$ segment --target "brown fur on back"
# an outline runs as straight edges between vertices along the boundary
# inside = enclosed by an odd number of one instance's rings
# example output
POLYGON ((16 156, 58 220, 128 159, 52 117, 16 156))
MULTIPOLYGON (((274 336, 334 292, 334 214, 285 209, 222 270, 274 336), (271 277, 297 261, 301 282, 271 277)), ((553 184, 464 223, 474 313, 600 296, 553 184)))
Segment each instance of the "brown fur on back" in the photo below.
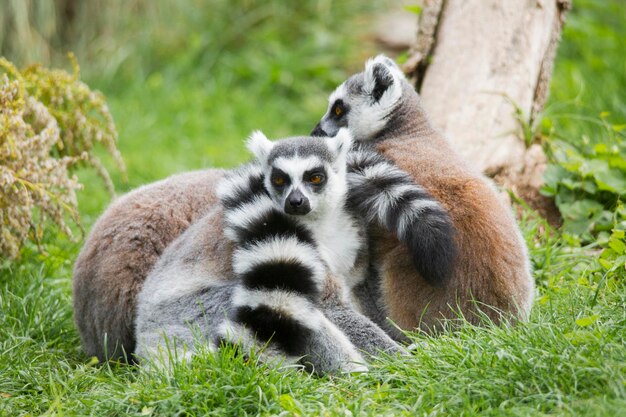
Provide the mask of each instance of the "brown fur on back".
POLYGON ((435 288, 430 285, 415 272, 404 246, 391 236, 382 237, 378 258, 382 265, 383 294, 391 319, 404 329, 419 327, 425 330, 436 328, 441 318, 457 318, 459 309, 470 322, 478 322, 477 307, 497 323, 502 317, 493 307, 509 316, 525 319, 529 313, 534 287, 530 274, 526 248, 510 208, 502 203, 493 186, 487 179, 467 166, 439 133, 422 123, 417 131, 381 140, 377 145, 377 150, 408 173, 438 199, 449 212, 457 231, 456 239, 459 253, 453 278, 446 288, 435 288))
POLYGON ((75 264, 73 286, 75 320, 87 354, 97 356, 101 361, 107 357, 116 357, 133 351, 135 345, 134 326, 136 297, 145 279, 165 248, 193 222, 204 214, 208 208, 216 204, 215 187, 223 175, 222 170, 204 170, 174 176, 138 189, 114 201, 95 224, 80 253, 75 264), (104 348, 105 334, 107 343, 104 348))

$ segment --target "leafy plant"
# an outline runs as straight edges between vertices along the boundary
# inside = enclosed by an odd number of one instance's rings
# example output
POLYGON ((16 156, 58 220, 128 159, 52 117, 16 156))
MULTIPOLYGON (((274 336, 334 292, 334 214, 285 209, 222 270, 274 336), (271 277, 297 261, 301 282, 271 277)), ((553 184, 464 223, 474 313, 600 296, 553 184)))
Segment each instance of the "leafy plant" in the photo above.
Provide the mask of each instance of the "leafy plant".
POLYGON ((113 158, 124 179, 126 179, 126 167, 116 146, 118 134, 104 97, 102 93, 90 90, 88 86, 80 80, 80 69, 74 57, 71 53, 69 57, 72 67, 72 73, 57 69, 48 69, 38 64, 28 66, 20 72, 6 60, 0 60, 0 67, 22 84, 26 93, 45 106, 56 121, 60 130, 60 137, 52 151, 59 157, 81 157, 81 161, 96 169, 111 195, 115 194, 114 187, 108 172, 99 159, 94 155, 93 150, 96 143, 102 143, 113 158))
POLYGON ((624 282, 626 271, 620 243, 624 242, 625 201, 624 162, 626 141, 625 137, 626 95, 618 93, 626 88, 623 51, 626 46, 626 28, 623 24, 626 13, 625 3, 620 1, 576 0, 565 25, 563 35, 564 40, 559 47, 551 88, 551 96, 542 125, 543 130, 549 132, 546 148, 552 160, 545 177, 546 182, 545 193, 554 197, 563 216, 564 240, 569 245, 588 244, 586 249, 591 250, 595 258, 596 275, 610 286, 617 282, 624 282), (603 110, 610 109, 616 120, 603 110), (554 132, 559 132, 558 140, 553 140, 554 132), (609 276, 619 278, 612 281, 609 276))
POLYGON ((49 218, 67 235, 71 237, 72 233, 65 221, 65 214, 69 214, 76 224, 80 225, 78 215, 75 191, 81 187, 77 179, 69 173, 72 166, 84 162, 96 168, 113 194, 113 186, 107 171, 93 154, 93 145, 98 142, 104 143, 123 172, 124 166, 115 144, 117 134, 102 95, 92 91, 78 79, 78 68, 74 61, 74 74, 69 74, 60 70, 49 70, 36 65, 19 72, 7 59, 0 57, 0 68, 3 72, 0 85, 0 223, 2 230, 0 237, 0 256, 12 258, 16 257, 24 241, 30 237, 40 248, 46 222, 49 218))
MULTIPOLYGON (((626 240, 624 236, 626 229, 626 208, 623 203, 626 196, 626 139, 622 133, 624 126, 609 123, 607 113, 602 113, 599 120, 591 120, 604 128, 602 139, 593 141, 586 137, 576 146, 557 139, 548 142, 547 146, 552 162, 548 167, 544 176, 545 184, 541 191, 545 195, 553 197, 563 219, 563 230, 565 239, 575 245, 588 244, 591 249, 600 248, 598 262, 604 278, 614 274, 626 275, 626 240)), ((549 118, 543 124, 550 126, 549 118)))
POLYGON ((605 244, 605 248, 601 253, 598 261, 605 272, 604 276, 605 278, 613 275, 618 276, 626 277, 626 234, 625 230, 616 228, 612 232, 610 236, 603 243, 605 244))
POLYGON ((0 255, 14 257, 18 255, 21 244, 30 235, 38 244, 42 237, 46 218, 51 218, 67 235, 72 235, 64 220, 64 212, 69 212, 76 222, 78 218, 75 191, 79 186, 75 177, 69 178, 67 168, 75 159, 68 156, 59 160, 51 156, 51 150, 60 139, 60 131, 57 123, 45 106, 26 94, 19 81, 10 81, 5 74, 0 84, 0 221, 2 228, 0 239, 0 255))
POLYGON ((606 140, 599 143, 592 144, 588 138, 584 138, 581 145, 575 146, 560 140, 551 141, 548 146, 552 161, 545 174, 545 184, 541 193, 553 197, 563 217, 563 230, 573 236, 579 236, 583 242, 590 242, 593 236, 603 231, 609 231, 614 228, 626 229, 626 212, 623 201, 626 196, 626 140, 620 132, 622 126, 610 124, 607 120, 608 115, 602 114, 601 121, 607 134, 606 140))

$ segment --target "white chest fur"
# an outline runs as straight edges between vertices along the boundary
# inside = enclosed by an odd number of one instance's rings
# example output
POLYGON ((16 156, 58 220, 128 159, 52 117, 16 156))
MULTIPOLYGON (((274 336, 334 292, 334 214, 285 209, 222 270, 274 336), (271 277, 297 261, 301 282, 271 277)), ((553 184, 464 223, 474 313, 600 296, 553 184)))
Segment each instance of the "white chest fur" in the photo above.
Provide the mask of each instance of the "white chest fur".
POLYGON ((315 222, 315 225, 311 228, 320 251, 320 255, 332 273, 344 279, 349 288, 358 282, 350 282, 359 278, 353 274, 353 270, 361 247, 363 242, 359 232, 359 228, 351 217, 342 210, 336 210, 330 215, 326 215, 323 220, 315 222))

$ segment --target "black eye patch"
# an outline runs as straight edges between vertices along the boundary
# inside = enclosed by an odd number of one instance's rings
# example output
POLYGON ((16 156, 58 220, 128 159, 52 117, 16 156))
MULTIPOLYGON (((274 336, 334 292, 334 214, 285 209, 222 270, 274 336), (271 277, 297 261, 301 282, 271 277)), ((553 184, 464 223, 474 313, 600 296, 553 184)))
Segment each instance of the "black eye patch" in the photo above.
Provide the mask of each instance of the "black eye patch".
POLYGON ((330 116, 336 119, 339 119, 348 114, 349 108, 343 101, 342 99, 339 99, 334 102, 330 112, 330 116))
POLYGON ((277 168, 273 168, 270 177, 270 182, 274 188, 281 189, 291 183, 289 176, 283 171, 277 168))
POLYGON ((304 172, 303 175, 303 182, 309 184, 313 187, 314 191, 321 190, 327 181, 327 174, 325 168, 320 166, 304 172))

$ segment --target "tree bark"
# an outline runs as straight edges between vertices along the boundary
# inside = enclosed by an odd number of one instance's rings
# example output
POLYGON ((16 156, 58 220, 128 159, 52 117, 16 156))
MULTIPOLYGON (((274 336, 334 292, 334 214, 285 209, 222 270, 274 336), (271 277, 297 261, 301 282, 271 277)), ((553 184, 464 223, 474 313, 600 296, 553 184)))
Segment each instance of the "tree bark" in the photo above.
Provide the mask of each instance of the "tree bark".
POLYGON ((546 159, 540 144, 532 144, 534 127, 547 98, 554 59, 566 13, 570 6, 570 0, 425 0, 419 20, 417 39, 410 52, 405 69, 413 78, 434 124, 443 131, 458 151, 477 168, 505 187, 510 189, 551 221, 556 213, 551 201, 539 195, 546 159))

